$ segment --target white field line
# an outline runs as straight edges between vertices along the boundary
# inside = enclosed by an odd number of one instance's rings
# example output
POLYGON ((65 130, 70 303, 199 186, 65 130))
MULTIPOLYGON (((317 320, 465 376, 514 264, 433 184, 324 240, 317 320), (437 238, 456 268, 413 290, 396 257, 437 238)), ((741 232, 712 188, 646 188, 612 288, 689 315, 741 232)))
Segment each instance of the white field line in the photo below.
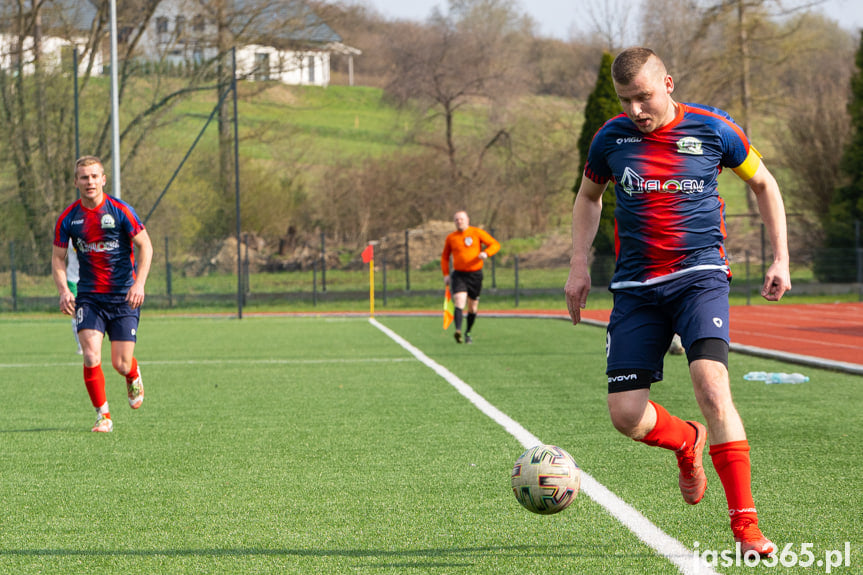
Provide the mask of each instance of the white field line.
MULTIPOLYGON (((605 509, 647 545, 674 564, 683 574, 714 575, 718 574, 709 565, 677 540, 665 533, 635 509, 582 470, 581 475, 581 491, 605 509)), ((491 404, 457 376, 430 358, 406 340, 373 318, 369 318, 369 322, 387 335, 421 362, 439 375, 479 409, 483 413, 500 425, 521 443, 526 449, 543 442, 507 415, 491 404)))
MULTIPOLYGON (((376 358, 342 359, 337 358, 327 359, 249 359, 194 360, 159 360, 142 362, 141 366, 166 365, 245 365, 250 364, 259 365, 263 364, 294 365, 340 364, 373 363, 389 363, 412 362, 412 359, 404 358, 376 358)), ((0 369, 21 368, 71 367, 84 365, 80 360, 76 362, 36 363, 20 363, 0 364, 0 369)))

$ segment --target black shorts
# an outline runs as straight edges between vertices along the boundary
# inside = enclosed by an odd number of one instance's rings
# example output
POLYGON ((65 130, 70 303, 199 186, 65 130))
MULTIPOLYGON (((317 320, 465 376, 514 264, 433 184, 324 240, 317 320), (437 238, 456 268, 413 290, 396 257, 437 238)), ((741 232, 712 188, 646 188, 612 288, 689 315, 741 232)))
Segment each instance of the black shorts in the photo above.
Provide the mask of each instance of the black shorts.
POLYGON ((140 315, 140 309, 133 309, 125 300, 125 296, 109 296, 90 294, 80 294, 76 299, 76 311, 75 315, 77 330, 92 329, 108 335, 111 341, 128 341, 135 342, 136 338, 140 315))
POLYGON ((468 297, 474 300, 478 300, 482 290, 483 273, 481 269, 478 271, 470 272, 452 271, 450 275, 450 285, 451 293, 467 292, 468 297))

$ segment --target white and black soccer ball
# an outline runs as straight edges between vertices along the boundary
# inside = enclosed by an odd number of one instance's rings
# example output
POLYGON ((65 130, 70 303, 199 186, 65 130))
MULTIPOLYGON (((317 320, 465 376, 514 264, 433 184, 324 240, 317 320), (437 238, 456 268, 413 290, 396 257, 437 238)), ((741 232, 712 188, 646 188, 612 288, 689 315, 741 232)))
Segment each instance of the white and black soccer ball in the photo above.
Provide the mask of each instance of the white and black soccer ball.
POLYGON ((511 482, 513 493, 520 504, 530 511, 539 514, 552 514, 560 512, 569 506, 578 494, 580 487, 580 469, 571 455, 559 446, 541 444, 526 450, 516 461, 512 471, 511 482))

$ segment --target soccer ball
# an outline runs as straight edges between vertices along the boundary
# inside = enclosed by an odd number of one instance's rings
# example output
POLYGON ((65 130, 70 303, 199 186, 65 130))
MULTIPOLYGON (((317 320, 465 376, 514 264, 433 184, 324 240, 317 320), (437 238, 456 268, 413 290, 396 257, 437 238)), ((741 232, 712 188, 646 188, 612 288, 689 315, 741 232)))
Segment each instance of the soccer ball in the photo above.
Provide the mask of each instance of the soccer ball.
POLYGON ((511 476, 511 483, 514 495, 520 504, 530 511, 539 514, 552 514, 560 512, 570 505, 577 495, 580 487, 580 469, 571 455, 560 447, 540 444, 529 449, 516 459, 511 476))

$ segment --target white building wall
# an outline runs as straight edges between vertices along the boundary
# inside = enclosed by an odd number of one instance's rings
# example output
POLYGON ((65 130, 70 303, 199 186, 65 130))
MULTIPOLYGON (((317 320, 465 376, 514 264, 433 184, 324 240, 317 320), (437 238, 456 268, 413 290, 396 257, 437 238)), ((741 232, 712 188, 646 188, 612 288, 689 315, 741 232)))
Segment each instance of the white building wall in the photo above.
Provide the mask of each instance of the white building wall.
MULTIPOLYGON (((49 36, 42 39, 42 62, 45 70, 49 72, 56 72, 60 70, 63 64, 63 52, 65 47, 71 50, 72 46, 86 46, 86 38, 77 38, 69 40, 49 36)), ((0 67, 6 70, 14 70, 16 64, 14 60, 17 50, 17 36, 0 33, 0 67)), ((35 70, 33 62, 34 56, 33 51, 34 43, 32 37, 26 37, 23 44, 24 56, 23 72, 27 75, 33 74, 35 70)), ((103 60, 101 53, 97 52, 94 57, 93 73, 102 74, 103 60)), ((87 71, 89 60, 80 56, 83 49, 79 48, 78 73, 82 75, 87 71)), ((71 61, 67 64, 71 66, 71 61)))
POLYGON ((313 51, 296 52, 292 51, 282 51, 270 46, 250 45, 237 49, 237 62, 238 74, 251 80, 260 80, 265 79, 278 81, 291 85, 312 85, 326 87, 330 81, 329 54, 325 52, 313 51), (269 74, 262 74, 268 77, 262 78, 261 70, 256 70, 258 63, 265 54, 269 61, 269 74))
MULTIPOLYGON (((159 5, 139 44, 139 58, 156 62, 163 60, 176 64, 194 61, 196 57, 206 59, 214 58, 217 50, 213 47, 217 33, 216 26, 208 19, 204 19, 205 25, 203 30, 194 30, 195 17, 201 13, 199 4, 194 0, 164 0, 159 5), (178 34, 178 17, 182 17, 182 33, 178 34)), ((327 86, 330 80, 330 54, 322 51, 303 52, 281 51, 272 46, 249 45, 237 48, 237 61, 238 75, 251 81, 263 79, 254 73, 257 66, 256 55, 267 54, 269 59, 269 79, 293 85, 310 85, 327 86), (313 59, 314 72, 310 70, 309 56, 313 59)))

